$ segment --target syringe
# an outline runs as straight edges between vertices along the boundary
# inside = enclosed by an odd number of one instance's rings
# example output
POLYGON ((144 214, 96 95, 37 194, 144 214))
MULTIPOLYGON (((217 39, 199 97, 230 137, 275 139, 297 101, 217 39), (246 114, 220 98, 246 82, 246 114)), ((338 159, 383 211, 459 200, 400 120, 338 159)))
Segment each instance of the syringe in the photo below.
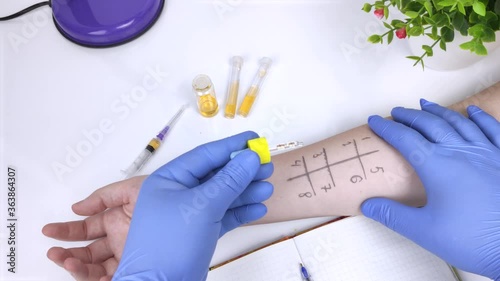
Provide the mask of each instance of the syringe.
POLYGON ((273 61, 269 58, 265 57, 260 60, 260 64, 258 72, 255 76, 251 86, 248 90, 241 105, 239 106, 238 114, 244 117, 248 115, 258 94, 270 67, 273 61))
POLYGON ((259 155, 261 164, 266 164, 271 162, 271 155, 281 152, 285 150, 300 148, 304 145, 303 142, 297 141, 292 141, 285 143, 278 144, 274 147, 269 147, 267 140, 263 137, 253 139, 249 140, 248 139, 247 144, 248 148, 243 150, 235 151, 230 154, 230 159, 232 159, 237 155, 242 152, 246 150, 251 150, 255 152, 259 155))
POLYGON ((126 174, 126 179, 132 176, 140 170, 150 158, 156 150, 160 147, 168 132, 173 126, 177 121, 187 107, 187 105, 183 105, 162 130, 151 140, 143 151, 139 155, 129 167, 123 172, 126 174))

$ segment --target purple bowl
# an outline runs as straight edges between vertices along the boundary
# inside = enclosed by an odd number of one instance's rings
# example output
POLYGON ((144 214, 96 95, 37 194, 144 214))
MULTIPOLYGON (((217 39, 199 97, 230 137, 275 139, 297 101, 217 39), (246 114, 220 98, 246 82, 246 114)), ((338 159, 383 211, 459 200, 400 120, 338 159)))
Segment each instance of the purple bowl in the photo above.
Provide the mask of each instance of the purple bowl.
POLYGON ((53 12, 53 17, 55 25, 62 35, 71 41, 83 46, 100 48, 105 47, 110 47, 126 43, 138 37, 143 34, 155 23, 162 11, 164 6, 165 0, 52 0, 51 4, 53 12))

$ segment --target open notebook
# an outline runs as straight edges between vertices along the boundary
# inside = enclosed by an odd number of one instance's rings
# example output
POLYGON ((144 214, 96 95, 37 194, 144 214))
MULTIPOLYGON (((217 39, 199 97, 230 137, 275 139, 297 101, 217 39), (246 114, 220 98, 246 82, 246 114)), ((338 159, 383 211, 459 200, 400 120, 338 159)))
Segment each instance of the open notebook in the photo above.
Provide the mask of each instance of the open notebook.
POLYGON ((208 281, 254 281, 258 280, 289 281, 303 281, 300 270, 300 263, 304 264, 311 276, 311 281, 357 281, 361 280, 380 281, 455 281, 459 280, 450 266, 440 259, 402 236, 367 218, 361 216, 345 218, 319 227, 289 239, 270 245, 213 269, 208 274, 208 281))

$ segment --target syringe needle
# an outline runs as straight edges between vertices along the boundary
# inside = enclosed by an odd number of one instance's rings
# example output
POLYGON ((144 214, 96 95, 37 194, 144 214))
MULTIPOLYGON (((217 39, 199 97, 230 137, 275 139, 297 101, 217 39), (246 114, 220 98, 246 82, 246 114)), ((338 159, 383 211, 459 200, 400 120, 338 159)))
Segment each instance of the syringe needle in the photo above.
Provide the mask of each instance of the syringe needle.
POLYGON ((253 139, 247 141, 248 148, 243 150, 235 151, 230 154, 230 158, 233 159, 237 155, 242 152, 246 150, 251 150, 255 152, 260 156, 261 164, 265 164, 271 162, 271 155, 274 155, 276 152, 298 148, 303 146, 303 142, 297 141, 292 141, 285 143, 278 144, 274 147, 269 147, 266 138, 262 137, 253 139))
POLYGON ((182 106, 177 112, 170 120, 164 128, 158 133, 157 137, 162 141, 171 127, 176 123, 188 105, 186 104, 182 106))
POLYGON ((274 147, 270 147, 269 150, 271 154, 273 154, 277 152, 285 150, 298 148, 303 146, 303 142, 297 141, 290 141, 290 142, 278 144, 274 147))
POLYGON ((133 176, 136 173, 143 167, 153 154, 161 145, 166 135, 170 129, 178 120, 184 111, 187 107, 187 105, 183 105, 162 130, 158 134, 155 138, 151 139, 151 140, 146 147, 133 162, 124 172, 126 174, 126 178, 133 176))

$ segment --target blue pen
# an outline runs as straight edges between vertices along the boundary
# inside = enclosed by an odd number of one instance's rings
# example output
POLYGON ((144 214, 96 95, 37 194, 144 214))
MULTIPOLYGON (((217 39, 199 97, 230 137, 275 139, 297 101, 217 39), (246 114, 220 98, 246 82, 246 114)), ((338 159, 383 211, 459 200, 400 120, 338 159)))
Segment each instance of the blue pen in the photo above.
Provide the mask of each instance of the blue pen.
POLYGON ((305 281, 312 281, 311 278, 311 277, 308 272, 306 268, 304 267, 302 263, 300 263, 301 270, 302 276, 305 281))

